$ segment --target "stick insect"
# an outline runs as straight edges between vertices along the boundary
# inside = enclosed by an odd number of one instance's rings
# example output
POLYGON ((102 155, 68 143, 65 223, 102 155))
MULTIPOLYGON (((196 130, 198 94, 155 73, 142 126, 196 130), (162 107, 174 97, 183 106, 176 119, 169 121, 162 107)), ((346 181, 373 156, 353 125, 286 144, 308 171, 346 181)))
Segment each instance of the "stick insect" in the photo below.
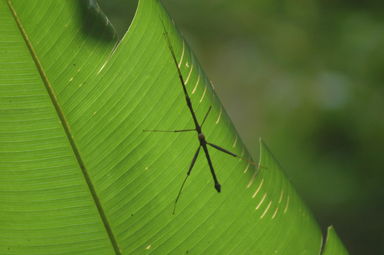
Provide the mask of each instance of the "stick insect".
POLYGON ((231 156, 242 159, 248 161, 242 157, 223 148, 207 141, 203 132, 202 128, 210 112, 212 107, 210 106, 203 119, 200 125, 197 118, 190 98, 186 88, 185 81, 182 74, 177 61, 175 52, 172 45, 166 29, 163 22, 164 35, 174 63, 177 70, 178 76, 184 93, 185 99, 193 120, 195 128, 188 129, 172 130, 142 130, 148 132, 191 132, 196 131, 199 145, 193 157, 188 169, 187 174, 180 188, 174 204, 173 215, 175 212, 177 203, 179 199, 185 184, 192 171, 192 170, 202 147, 214 182, 214 187, 219 194, 221 191, 221 186, 215 172, 210 155, 208 150, 208 146, 225 153, 231 156))

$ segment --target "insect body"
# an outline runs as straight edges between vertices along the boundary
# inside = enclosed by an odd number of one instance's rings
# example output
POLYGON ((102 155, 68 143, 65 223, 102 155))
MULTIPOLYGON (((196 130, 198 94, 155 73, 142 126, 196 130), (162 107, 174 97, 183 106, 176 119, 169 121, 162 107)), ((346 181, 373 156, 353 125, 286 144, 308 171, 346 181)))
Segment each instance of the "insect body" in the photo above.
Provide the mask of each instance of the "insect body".
POLYGON ((164 31, 164 35, 166 39, 173 61, 177 70, 178 75, 185 97, 185 99, 193 120, 195 128, 191 129, 175 130, 143 130, 149 132, 187 132, 196 131, 199 142, 199 145, 193 157, 191 162, 186 176, 183 182, 176 198, 173 213, 175 213, 176 205, 180 197, 182 191, 187 179, 191 172, 202 147, 206 157, 210 170, 214 183, 214 186, 217 192, 221 192, 221 186, 216 175, 210 156, 208 149, 208 146, 223 152, 237 158, 243 159, 243 158, 217 145, 207 142, 206 138, 202 131, 202 128, 211 110, 211 106, 205 115, 201 125, 197 119, 191 100, 188 94, 183 76, 179 67, 173 47, 171 43, 166 29, 163 23, 164 31))

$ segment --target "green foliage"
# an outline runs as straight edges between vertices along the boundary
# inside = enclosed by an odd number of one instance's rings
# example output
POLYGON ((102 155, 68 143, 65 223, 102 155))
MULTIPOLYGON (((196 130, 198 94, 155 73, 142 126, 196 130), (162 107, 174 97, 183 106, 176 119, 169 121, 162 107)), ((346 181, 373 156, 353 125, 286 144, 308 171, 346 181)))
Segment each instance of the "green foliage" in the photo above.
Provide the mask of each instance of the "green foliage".
POLYGON ((348 254, 347 250, 346 250, 336 233, 333 227, 331 225, 327 230, 327 237, 326 244, 325 246, 322 254, 325 255, 329 255, 338 254, 342 255, 343 254, 348 254))
MULTIPOLYGON (((383 116, 384 102, 383 78, 384 56, 384 33, 380 33, 384 25, 384 1, 334 1, 312 0, 305 1, 243 0, 239 1, 167 0, 164 3, 198 54, 211 78, 217 85, 219 94, 250 152, 255 154, 258 150, 257 141, 260 135, 273 148, 273 152, 284 165, 295 187, 307 203, 314 210, 323 230, 332 222, 352 254, 384 254, 381 237, 384 227, 384 221, 380 220, 384 210, 382 181, 384 177, 382 150, 384 142, 384 120, 383 116)), ((120 0, 108 0, 109 4, 120 0)))
POLYGON ((165 22, 181 66, 198 118, 202 119, 207 109, 212 105, 212 111, 203 129, 208 140, 250 158, 205 75, 187 45, 181 38, 157 0, 140 0, 134 20, 127 33, 118 44, 111 26, 94 1, 63 1, 1 0, 0 5, 0 35, 0 124, 0 254, 141 254, 145 253, 238 254, 318 254, 321 246, 321 233, 316 223, 280 170, 278 165, 265 145, 261 142, 261 156, 259 168, 211 149, 213 163, 222 186, 222 194, 216 194, 205 158, 200 156, 182 195, 176 214, 172 215, 174 200, 198 143, 194 134, 143 133, 143 129, 176 129, 191 128, 193 123, 185 103, 175 67, 164 39, 161 19, 165 22))

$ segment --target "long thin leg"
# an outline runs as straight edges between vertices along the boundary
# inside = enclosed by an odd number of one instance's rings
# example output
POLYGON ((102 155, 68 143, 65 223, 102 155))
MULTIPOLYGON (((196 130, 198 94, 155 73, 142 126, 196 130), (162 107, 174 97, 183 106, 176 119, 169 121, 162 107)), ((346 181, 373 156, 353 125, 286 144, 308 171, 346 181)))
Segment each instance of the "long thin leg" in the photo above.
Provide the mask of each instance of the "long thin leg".
POLYGON ((206 143, 216 149, 228 154, 234 157, 241 158, 240 156, 229 151, 221 147, 211 143, 208 142, 206 143))
POLYGON ((232 156, 238 158, 247 162, 253 165, 257 165, 257 163, 240 156, 225 149, 217 145, 210 143, 207 142, 207 144, 216 149, 232 156))
POLYGON ((210 106, 206 114, 205 115, 203 120, 201 124, 201 127, 203 127, 203 125, 209 114, 211 110, 212 106, 210 106))
POLYGON ((212 176, 214 180, 215 186, 215 190, 216 188, 217 192, 220 192, 221 190, 221 185, 220 185, 215 173, 212 162, 211 161, 209 153, 206 145, 204 143, 202 146, 206 155, 207 160, 209 165, 212 176))
POLYGON ((186 132, 195 131, 195 129, 185 129, 181 130, 143 130, 143 132, 186 132))
POLYGON ((176 206, 179 199, 182 191, 187 179, 189 176, 192 170, 200 151, 201 146, 200 144, 196 152, 195 153, 191 163, 188 170, 187 175, 184 180, 179 191, 175 201, 174 207, 173 214, 175 214, 176 206))

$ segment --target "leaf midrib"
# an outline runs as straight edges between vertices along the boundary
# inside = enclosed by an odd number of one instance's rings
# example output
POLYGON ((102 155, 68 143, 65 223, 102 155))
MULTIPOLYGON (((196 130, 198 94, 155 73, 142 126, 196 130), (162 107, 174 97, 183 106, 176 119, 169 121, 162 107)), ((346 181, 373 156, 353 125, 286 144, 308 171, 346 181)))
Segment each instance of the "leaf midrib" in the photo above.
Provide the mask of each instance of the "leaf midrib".
POLYGON ((74 142, 69 124, 66 119, 62 109, 59 104, 56 96, 47 76, 37 55, 25 30, 10 0, 6 0, 11 13, 14 18, 18 28, 27 46, 33 60, 42 80, 53 105, 63 127, 66 136, 69 142, 79 166, 82 172, 100 216, 113 248, 117 255, 121 255, 122 254, 118 245, 117 240, 113 232, 110 224, 108 220, 94 186, 89 175, 86 167, 75 141, 74 142))

